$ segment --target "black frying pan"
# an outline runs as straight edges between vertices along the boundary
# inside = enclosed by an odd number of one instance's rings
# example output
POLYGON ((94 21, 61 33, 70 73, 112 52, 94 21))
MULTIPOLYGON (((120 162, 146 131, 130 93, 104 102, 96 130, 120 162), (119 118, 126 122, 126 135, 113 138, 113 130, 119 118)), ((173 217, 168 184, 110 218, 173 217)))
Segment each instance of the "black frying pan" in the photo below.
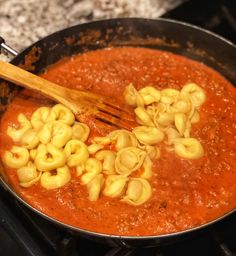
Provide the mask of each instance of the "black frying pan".
MULTIPOLYGON (((136 18, 127 18, 123 19, 115 19, 100 21, 79 25, 62 30, 46 37, 32 45, 16 56, 11 62, 16 65, 21 65, 26 69, 34 73, 41 73, 48 66, 56 62, 66 56, 71 56, 77 53, 102 48, 109 46, 139 46, 165 50, 192 58, 206 64, 219 72, 235 85, 236 83, 236 46, 223 38, 203 29, 185 23, 164 19, 159 19, 155 20, 136 18), (25 57, 31 55, 31 61, 26 61, 25 57)), ((228 215, 234 213, 235 209, 215 220, 203 225, 185 231, 163 235, 145 236, 140 237, 108 235, 89 231, 67 225, 56 220, 44 214, 31 206, 20 197, 8 183, 6 176, 4 174, 4 170, 1 165, 1 171, 0 180, 2 185, 14 196, 33 211, 50 221, 55 223, 75 234, 82 236, 115 246, 155 246, 176 241, 180 239, 186 238, 219 221, 228 215)), ((0 91, 1 98, 0 111, 0 115, 3 114, 8 104, 18 89, 13 85, 5 84, 1 84, 0 91)), ((5 50, 9 51, 3 43, 5 50)), ((13 50, 11 54, 16 54, 13 50)))

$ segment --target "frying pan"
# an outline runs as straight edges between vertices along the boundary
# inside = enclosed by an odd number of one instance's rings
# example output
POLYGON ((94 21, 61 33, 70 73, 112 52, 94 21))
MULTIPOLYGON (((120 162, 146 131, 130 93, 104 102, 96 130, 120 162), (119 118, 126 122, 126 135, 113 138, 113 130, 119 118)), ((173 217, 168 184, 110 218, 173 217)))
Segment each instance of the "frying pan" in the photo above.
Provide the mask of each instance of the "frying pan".
MULTIPOLYGON (((179 54, 204 63, 219 72, 229 80, 232 84, 236 84, 236 46, 230 42, 219 36, 203 29, 181 22, 165 19, 159 19, 155 20, 136 18, 125 18, 123 19, 113 19, 100 21, 74 26, 60 31, 50 35, 42 39, 30 46, 13 58, 11 63, 18 65, 34 73, 38 74, 42 72, 50 65, 67 56, 71 56, 78 53, 107 47, 118 46, 138 46, 164 50, 179 54)), ((0 183, 6 189, 16 198, 33 211, 47 219, 49 222, 53 222, 72 233, 81 236, 114 246, 136 247, 145 246, 157 246, 172 242, 189 237, 214 224, 227 216, 235 212, 235 208, 219 218, 200 226, 183 231, 164 235, 142 236, 137 237, 133 236, 124 236, 110 235, 88 231, 65 224, 48 216, 31 206, 20 197, 9 184, 2 165, 0 165, 0 183)), ((5 109, 19 89, 14 85, 1 81, 0 94, 0 117, 4 113, 5 109)), ((15 54, 14 50, 10 53, 15 54)))

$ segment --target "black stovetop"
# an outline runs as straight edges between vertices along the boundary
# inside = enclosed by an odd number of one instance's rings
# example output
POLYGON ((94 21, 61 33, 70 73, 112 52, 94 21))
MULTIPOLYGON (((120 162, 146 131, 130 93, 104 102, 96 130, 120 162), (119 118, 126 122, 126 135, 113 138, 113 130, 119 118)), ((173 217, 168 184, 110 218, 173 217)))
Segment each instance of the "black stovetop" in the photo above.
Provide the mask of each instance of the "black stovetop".
MULTIPOLYGON (((160 256, 188 255, 197 256, 201 255, 216 256, 236 256, 236 214, 233 214, 195 236, 187 240, 170 245, 157 248, 143 249, 132 249, 112 248, 94 243, 94 242, 79 238, 73 236, 65 230, 58 227, 32 212, 20 203, 0 186, 0 255, 43 256, 53 255, 70 256, 89 255, 106 256, 137 256, 141 255, 160 256)), ((163 17, 171 18, 188 22, 206 28, 224 36, 236 44, 236 0, 216 0, 212 1, 202 0, 190 0, 164 15, 163 17)))

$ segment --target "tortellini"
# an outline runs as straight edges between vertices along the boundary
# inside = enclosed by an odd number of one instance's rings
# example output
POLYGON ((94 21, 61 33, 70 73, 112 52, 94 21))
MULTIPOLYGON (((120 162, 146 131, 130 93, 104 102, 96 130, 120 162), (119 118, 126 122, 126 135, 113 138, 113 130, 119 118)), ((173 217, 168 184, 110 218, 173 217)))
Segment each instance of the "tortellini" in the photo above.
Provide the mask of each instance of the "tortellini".
POLYGON ((101 173, 102 169, 102 165, 100 161, 94 158, 89 158, 85 164, 85 172, 82 176, 81 178, 81 182, 84 186, 85 185, 92 181, 97 175, 101 173))
POLYGON ((89 127, 86 124, 78 122, 77 123, 76 121, 72 127, 72 139, 75 139, 80 140, 84 142, 88 139, 90 131, 89 127))
POLYGON ((102 150, 97 153, 96 152, 95 158, 99 160, 99 161, 103 161, 102 166, 103 172, 108 175, 116 173, 115 172, 115 165, 116 153, 110 150, 102 150))
POLYGON ((31 162, 29 162, 27 166, 24 166, 18 169, 17 171, 17 175, 19 180, 20 186, 25 187, 27 187, 26 188, 31 186, 40 180, 41 176, 42 173, 37 171, 36 166, 31 162))
POLYGON ((156 88, 149 86, 147 87, 145 87, 139 90, 139 93, 143 99, 143 100, 146 106, 147 105, 148 105, 155 102, 159 102, 161 98, 161 92, 156 89, 156 88))
POLYGON ((126 192, 126 194, 123 198, 122 201, 132 205, 136 206, 140 205, 144 203, 151 197, 152 193, 151 186, 148 181, 142 178, 131 178, 129 182, 128 183, 128 188, 126 192))
POLYGON ((46 144, 51 143, 55 146, 59 148, 61 148, 71 139, 72 135, 72 131, 71 127, 66 124, 63 123, 58 121, 52 121, 43 125, 43 126, 38 133, 38 137, 41 143, 46 144))
POLYGON ((183 87, 181 91, 189 94, 195 107, 200 107, 206 100, 206 96, 204 90, 196 84, 194 83, 190 83, 183 86, 183 87))
POLYGON ((30 129, 26 131, 21 138, 21 142, 22 146, 28 149, 33 149, 39 144, 39 140, 37 132, 33 129, 30 129))
POLYGON ((108 134, 108 138, 109 137, 111 141, 115 142, 115 147, 118 152, 119 150, 128 147, 132 147, 130 146, 136 147, 138 144, 138 142, 136 138, 133 133, 130 132, 125 130, 115 130, 108 134))
POLYGON ((59 104, 55 104, 57 105, 54 105, 50 111, 50 112, 47 118, 47 121, 52 121, 56 120, 68 125, 72 125, 74 123, 75 119, 74 115, 71 110, 64 106, 65 105, 59 104))
POLYGON ((26 131, 32 127, 30 122, 26 117, 24 114, 19 114, 17 118, 18 121, 20 125, 19 124, 19 128, 15 128, 10 126, 7 128, 7 135, 12 138, 13 141, 15 142, 19 142, 21 139, 23 135, 26 131))
POLYGON ((104 190, 103 189, 103 193, 105 196, 112 197, 112 198, 121 196, 125 188, 126 182, 127 184, 128 179, 126 176, 120 175, 111 175, 107 177, 104 190))
POLYGON ((104 182, 104 178, 102 174, 98 174, 95 178, 90 181, 87 185, 89 196, 89 200, 92 201, 96 201, 98 198, 102 188, 102 186, 104 182))
POLYGON ((147 112, 144 107, 137 107, 134 111, 136 115, 137 122, 140 124, 150 126, 154 126, 154 124, 150 116, 147 112))
POLYGON ((164 133, 159 129, 155 127, 141 126, 137 126, 139 127, 135 127, 132 132, 134 133, 139 142, 145 145, 154 145, 160 142, 164 139, 164 133))
POLYGON ((52 144, 46 144, 48 145, 40 144, 37 149, 37 151, 35 159, 35 164, 38 170, 41 171, 45 172, 46 171, 50 171, 58 168, 64 166, 66 162, 66 158, 64 153, 62 151, 52 144))
POLYGON ((3 160, 6 165, 11 168, 20 168, 24 166, 28 163, 29 157, 29 151, 26 149, 22 147, 17 146, 13 146, 10 151, 6 151, 3 157, 3 160))
POLYGON ((71 178, 71 174, 69 169, 67 166, 65 166, 61 167, 56 169, 56 174, 52 174, 51 172, 47 171, 42 174, 41 179, 41 186, 48 190, 52 189, 56 189, 62 187, 67 184, 70 180, 71 178))
POLYGON ((120 174, 125 175, 129 175, 133 172, 139 169, 142 165, 147 153, 144 151, 138 148, 134 147, 128 147, 123 149, 122 149, 117 152, 117 156, 115 160, 115 168, 117 173, 120 174))
POLYGON ((197 139, 193 138, 178 138, 180 139, 176 139, 174 143, 174 147, 176 154, 180 156, 181 157, 188 159, 197 159, 203 156, 204 154, 204 150, 201 144, 197 139))
POLYGON ((144 105, 144 101, 141 95, 140 95, 132 84, 129 84, 125 89, 124 93, 124 97, 127 104, 134 107, 138 106, 142 106, 144 105))
POLYGON ((80 165, 86 162, 89 157, 89 153, 86 145, 84 142, 77 140, 71 140, 65 145, 64 152, 65 156, 67 159, 67 165, 70 167, 80 165))
POLYGON ((50 112, 50 108, 48 107, 41 107, 39 108, 32 114, 31 119, 31 123, 33 127, 35 130, 39 130, 46 122, 50 112))

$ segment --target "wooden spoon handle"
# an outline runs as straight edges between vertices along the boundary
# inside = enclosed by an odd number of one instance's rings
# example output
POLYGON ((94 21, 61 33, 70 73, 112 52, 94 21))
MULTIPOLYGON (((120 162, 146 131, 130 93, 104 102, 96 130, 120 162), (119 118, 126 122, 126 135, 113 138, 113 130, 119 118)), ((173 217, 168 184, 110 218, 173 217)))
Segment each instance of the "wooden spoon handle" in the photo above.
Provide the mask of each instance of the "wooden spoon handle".
POLYGON ((22 69, 9 63, 2 61, 0 61, 0 77, 8 81, 12 82, 25 88, 31 89, 59 102, 64 103, 65 100, 68 93, 68 89, 53 83, 40 77, 22 69))

